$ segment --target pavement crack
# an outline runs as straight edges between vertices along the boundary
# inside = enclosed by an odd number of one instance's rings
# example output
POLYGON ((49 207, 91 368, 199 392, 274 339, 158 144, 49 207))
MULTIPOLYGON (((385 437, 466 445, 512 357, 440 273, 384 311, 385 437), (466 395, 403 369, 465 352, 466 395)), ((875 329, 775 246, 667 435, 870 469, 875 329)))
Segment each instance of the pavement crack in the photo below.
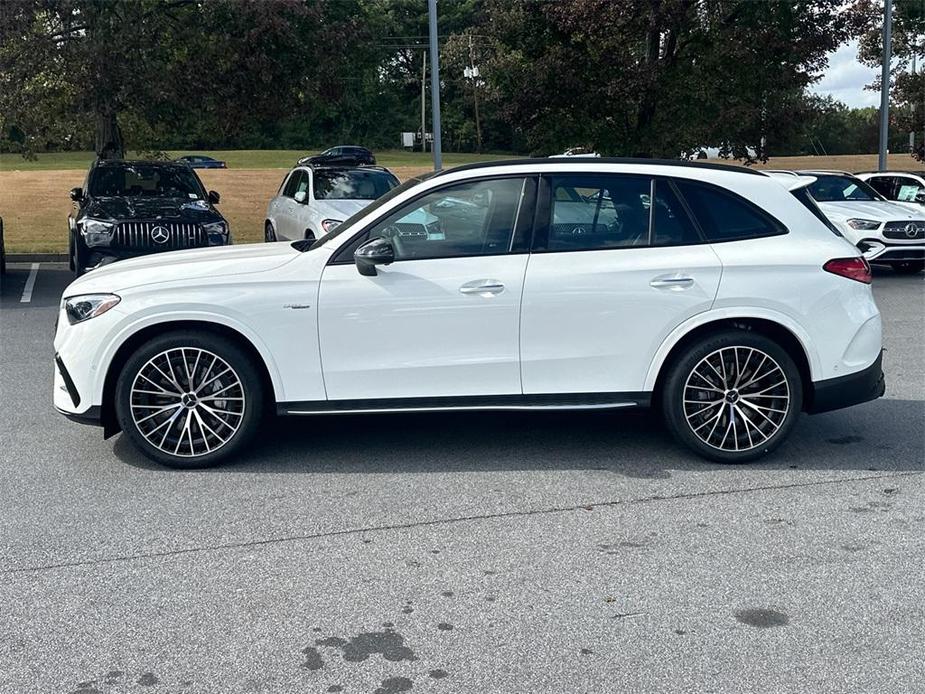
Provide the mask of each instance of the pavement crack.
POLYGON ((207 552, 255 547, 369 533, 429 527, 484 520, 493 520, 548 515, 649 503, 693 499, 715 496, 782 490, 921 475, 919 470, 888 474, 872 475, 777 485, 763 485, 731 489, 649 496, 640 498, 583 503, 565 506, 470 515, 374 526, 367 526, 323 532, 292 535, 282 537, 213 544, 179 549, 121 555, 0 570, 0 575, 33 573, 58 569, 75 568, 130 561, 172 557, 207 552))

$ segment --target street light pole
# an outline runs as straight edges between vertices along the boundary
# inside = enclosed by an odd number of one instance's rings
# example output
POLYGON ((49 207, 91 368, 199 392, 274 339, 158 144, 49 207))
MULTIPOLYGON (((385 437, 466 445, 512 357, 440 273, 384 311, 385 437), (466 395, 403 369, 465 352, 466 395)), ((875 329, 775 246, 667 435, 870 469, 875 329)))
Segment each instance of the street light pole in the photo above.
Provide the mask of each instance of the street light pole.
POLYGON ((437 28, 436 0, 428 0, 429 28, 431 71, 431 92, 433 132, 432 150, 433 154, 434 170, 439 171, 442 167, 441 127, 440 110, 439 54, 437 28))
POLYGON ((891 44, 892 14, 892 0, 884 0, 884 13, 882 37, 883 48, 881 78, 881 94, 878 167, 879 171, 885 171, 887 167, 888 127, 889 91, 890 81, 891 44))

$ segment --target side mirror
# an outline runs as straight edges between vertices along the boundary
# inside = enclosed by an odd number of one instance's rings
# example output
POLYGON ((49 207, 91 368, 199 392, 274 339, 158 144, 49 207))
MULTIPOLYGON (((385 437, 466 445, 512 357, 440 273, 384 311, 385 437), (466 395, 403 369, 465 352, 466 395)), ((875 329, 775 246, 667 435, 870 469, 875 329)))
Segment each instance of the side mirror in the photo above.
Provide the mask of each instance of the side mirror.
POLYGON ((221 198, 219 193, 215 191, 208 191, 208 199, 211 204, 218 204, 221 198))
POLYGON ((83 199, 83 191, 81 187, 76 187, 70 190, 70 197, 72 201, 78 202, 83 199))
POLYGON ((300 191, 295 193, 293 197, 295 201, 301 204, 305 204, 307 196, 307 191, 300 191))
POLYGON ((389 240, 381 237, 366 242, 356 249, 354 256, 355 263, 360 274, 364 276, 376 276, 377 272, 375 266, 380 264, 387 265, 393 262, 395 258, 394 253, 394 248, 389 240))

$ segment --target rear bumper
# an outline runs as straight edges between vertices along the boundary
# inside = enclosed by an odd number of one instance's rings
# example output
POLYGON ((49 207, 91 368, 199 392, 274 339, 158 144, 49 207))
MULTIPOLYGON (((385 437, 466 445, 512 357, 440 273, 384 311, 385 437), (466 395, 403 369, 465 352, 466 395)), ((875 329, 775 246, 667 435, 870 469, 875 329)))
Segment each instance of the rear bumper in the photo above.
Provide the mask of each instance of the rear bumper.
POLYGON ((859 372, 814 383, 812 395, 806 411, 811 414, 826 412, 851 406, 876 399, 882 396, 885 391, 885 380, 882 368, 882 350, 872 365, 859 372))

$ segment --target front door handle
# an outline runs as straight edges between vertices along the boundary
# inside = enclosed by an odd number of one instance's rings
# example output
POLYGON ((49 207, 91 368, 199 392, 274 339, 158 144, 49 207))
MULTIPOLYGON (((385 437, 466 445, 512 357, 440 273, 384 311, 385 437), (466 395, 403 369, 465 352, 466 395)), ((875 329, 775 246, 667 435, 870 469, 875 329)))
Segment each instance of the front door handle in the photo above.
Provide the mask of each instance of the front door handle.
POLYGON ((652 288, 687 288, 693 286, 694 282, 694 279, 689 277, 660 277, 654 279, 649 283, 652 288))
POLYGON ((504 285, 500 282, 496 280, 476 280, 462 285, 459 290, 461 294, 470 295, 476 295, 487 296, 501 294, 504 290, 504 285))

